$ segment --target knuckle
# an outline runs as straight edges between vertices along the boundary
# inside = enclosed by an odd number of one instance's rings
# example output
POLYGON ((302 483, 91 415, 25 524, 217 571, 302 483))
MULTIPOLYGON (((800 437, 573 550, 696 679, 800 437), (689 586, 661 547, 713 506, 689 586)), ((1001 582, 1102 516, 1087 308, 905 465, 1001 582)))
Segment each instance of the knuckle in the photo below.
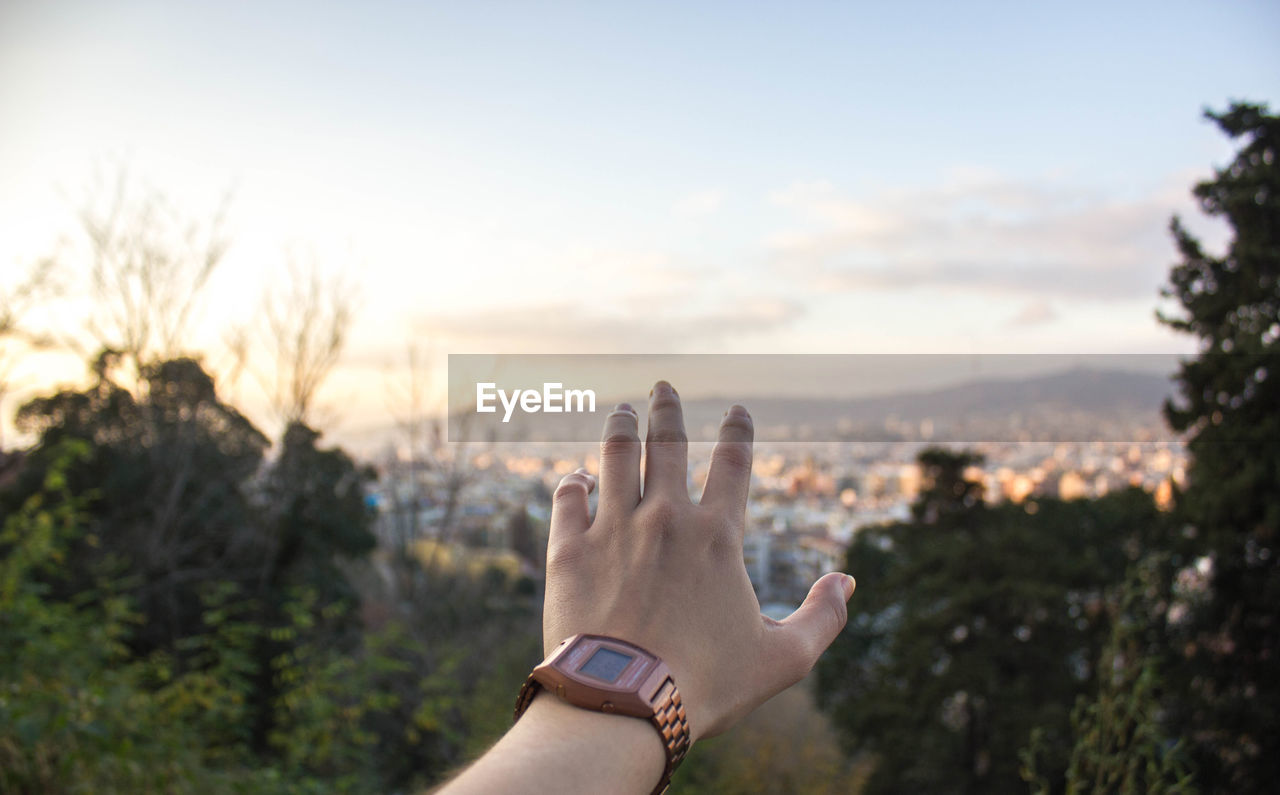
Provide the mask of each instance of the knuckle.
POLYGON ((723 538, 731 541, 736 540, 742 529, 744 517, 731 512, 712 507, 705 508, 699 505, 698 512, 699 526, 703 528, 710 537, 718 539, 723 538))
POLYGON ((546 568, 549 573, 553 573, 571 568, 579 560, 584 556, 580 545, 565 543, 555 543, 548 546, 546 561, 546 568))
POLYGON ((687 436, 685 431, 682 427, 670 428, 664 428, 651 429, 648 435, 648 441, 651 443, 664 444, 683 444, 687 443, 687 436))
POLYGON ((790 645, 789 653, 785 656, 782 670, 788 686, 804 679, 812 670, 816 662, 817 656, 812 650, 807 642, 790 645))
POLYGON ((842 631, 847 622, 847 606, 843 601, 835 600, 826 600, 826 640, 820 642, 819 654, 840 631, 842 631))
POLYGON ((792 674, 794 683, 802 680, 810 674, 816 662, 820 652, 814 650, 802 648, 795 658, 793 664, 792 674))
POLYGON ((740 559, 742 555, 742 547, 732 527, 727 523, 720 527, 713 527, 707 536, 708 548, 708 554, 716 561, 727 561, 740 559))
POLYGON ((639 529, 660 538, 666 538, 675 533, 679 523, 679 513, 678 506, 671 500, 666 497, 642 501, 638 517, 639 529))
POLYGON ((752 466, 753 458, 750 445, 743 443, 722 443, 717 445, 713 453, 713 465, 724 468, 736 473, 750 472, 752 466))
POLYGON ((639 439, 635 432, 621 431, 613 431, 605 435, 601 442, 601 456, 607 458, 614 458, 634 455, 638 451, 639 439))

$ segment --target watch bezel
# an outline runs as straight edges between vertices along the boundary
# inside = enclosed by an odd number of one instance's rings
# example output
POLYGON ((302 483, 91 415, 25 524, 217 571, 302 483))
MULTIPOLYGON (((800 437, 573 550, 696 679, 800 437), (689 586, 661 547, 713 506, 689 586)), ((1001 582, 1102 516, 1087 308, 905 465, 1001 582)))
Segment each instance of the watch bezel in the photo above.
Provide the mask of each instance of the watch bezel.
POLYGON ((602 635, 578 634, 564 640, 533 672, 533 676, 543 687, 563 700, 581 708, 647 718, 653 715, 653 702, 658 690, 669 674, 661 660, 645 650, 624 641, 602 635), (632 657, 612 684, 580 671, 600 648, 614 650, 632 657))

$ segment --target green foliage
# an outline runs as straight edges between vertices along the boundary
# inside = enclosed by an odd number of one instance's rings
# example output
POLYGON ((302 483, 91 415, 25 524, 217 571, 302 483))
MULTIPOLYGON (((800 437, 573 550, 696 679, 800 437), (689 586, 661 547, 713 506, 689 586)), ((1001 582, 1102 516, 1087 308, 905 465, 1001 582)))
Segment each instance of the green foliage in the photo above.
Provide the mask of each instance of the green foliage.
POLYGON ((363 487, 372 477, 372 472, 360 469, 341 449, 321 449, 318 445, 320 433, 300 423, 290 423, 283 436, 280 455, 273 463, 263 484, 259 509, 275 539, 274 554, 267 577, 276 582, 291 580, 315 589, 321 596, 320 605, 339 598, 351 598, 352 594, 335 562, 335 556, 358 557, 372 550, 376 542, 369 530, 373 511, 366 505, 363 487))
MULTIPOLYGON (((402 623, 390 622, 349 650, 336 648, 318 627, 340 608, 320 609, 315 592, 297 588, 283 606, 286 623, 268 628, 258 623, 259 606, 232 583, 209 583, 203 592, 202 632, 184 638, 175 650, 136 656, 127 642, 141 618, 128 599, 107 584, 69 600, 58 600, 45 580, 81 536, 83 500, 72 495, 64 473, 91 454, 83 443, 66 443, 51 461, 44 487, 6 519, 0 538, 0 751, 0 792, 382 792, 391 787, 425 785, 462 759, 459 750, 473 731, 464 718, 478 702, 493 700, 487 689, 461 687, 468 650, 461 641, 444 650, 427 650, 402 623), (269 663, 275 691, 269 747, 263 754, 251 742, 261 639, 269 633, 287 649, 269 663)), ((507 654, 507 674, 525 666, 523 654, 507 654)), ((510 702, 511 683, 500 677, 501 701, 510 702)), ((486 666, 475 666, 481 679, 492 675, 486 666)))
POLYGON ((291 424, 273 461, 264 462, 266 440, 237 410, 219 400, 210 377, 189 358, 143 366, 143 382, 128 390, 113 380, 115 356, 107 352, 96 362, 97 383, 83 392, 64 392, 24 405, 19 419, 40 441, 27 453, 19 481, 0 494, 0 512, 6 516, 0 552, 0 792, 378 792, 426 786, 463 761, 479 735, 490 739, 509 722, 509 703, 538 646, 533 599, 501 584, 455 581, 413 568, 404 576, 426 586, 389 596, 366 584, 384 618, 368 623, 351 574, 380 584, 386 573, 357 565, 374 547, 364 489, 370 475, 339 449, 321 449, 317 431, 291 424))
POLYGON ((461 755, 467 759, 477 758, 511 727, 512 693, 518 693, 531 668, 542 658, 541 632, 527 630, 522 633, 517 631, 510 634, 510 641, 497 648, 492 658, 493 665, 476 681, 464 708, 470 722, 461 755))
POLYGON ((866 791, 1009 792, 1022 788, 1016 756, 1036 727, 1044 727, 1042 765, 1054 779, 1063 776, 1072 750, 1068 708, 1096 677, 1092 666, 1109 632, 1103 596, 1141 551, 1164 538, 1166 523, 1147 494, 1134 490, 1093 501, 1042 499, 1022 505, 985 506, 962 475, 974 458, 931 450, 922 456, 928 488, 920 495, 916 521, 860 531, 851 545, 846 563, 859 579, 859 593, 850 606, 849 624, 818 665, 818 695, 853 755, 873 755, 877 761, 866 791))
POLYGON ((83 539, 69 546, 57 580, 52 582, 59 596, 69 596, 109 571, 127 581, 128 590, 145 619, 129 639, 137 651, 172 650, 179 639, 199 631, 203 589, 209 583, 224 580, 246 583, 255 580, 263 558, 262 534, 256 530, 248 496, 251 479, 260 468, 268 440, 236 410, 218 399, 212 380, 193 359, 180 359, 143 366, 143 381, 133 392, 112 381, 114 356, 108 351, 97 359, 97 382, 84 392, 66 391, 31 401, 19 410, 18 426, 39 434, 39 442, 28 454, 20 483, 0 496, 0 509, 13 508, 39 489, 64 440, 86 443, 87 454, 67 466, 65 476, 73 493, 93 496, 81 506, 86 532, 83 539))
MULTIPOLYGON (((86 444, 63 444, 51 460, 42 489, 6 518, 0 540, 5 555, 0 560, 0 753, 0 792, 194 792, 220 778, 204 775, 194 731, 181 722, 166 722, 167 706, 142 684, 149 666, 130 659, 125 641, 138 619, 126 599, 110 591, 86 591, 75 602, 53 601, 43 577, 65 560, 67 546, 78 536, 82 503, 69 492, 65 471, 89 456, 86 444)), ((234 774, 221 779, 230 785, 234 774)))
POLYGON ((698 743, 673 778, 672 791, 686 795, 845 795, 859 792, 866 765, 853 763, 842 753, 827 721, 813 703, 810 682, 805 680, 769 700, 726 734, 698 743))
POLYGON ((1172 270, 1166 294, 1179 302, 1182 314, 1161 319, 1172 327, 1200 338, 1201 353, 1180 367, 1180 400, 1165 407, 1173 428, 1188 433, 1192 462, 1187 489, 1178 497, 1177 513, 1187 526, 1187 540, 1179 550, 1186 565, 1202 557, 1211 561, 1207 597, 1193 606, 1189 620, 1178 626, 1169 643, 1170 673, 1177 679, 1180 696, 1170 701, 1171 723, 1189 730, 1203 787, 1235 792, 1270 792, 1280 773, 1280 507, 1280 338, 1280 119, 1261 105, 1234 103, 1224 114, 1206 113, 1240 147, 1231 163, 1193 189, 1204 212, 1228 223, 1233 235, 1223 256, 1210 255, 1175 217, 1171 228, 1182 259, 1172 270))
POLYGON ((965 451, 957 452, 939 448, 927 448, 918 455, 918 462, 922 471, 923 487, 920 496, 912 506, 912 514, 917 522, 934 523, 951 513, 967 511, 982 502, 980 483, 966 479, 965 470, 971 466, 980 466, 984 460, 982 455, 965 451))
POLYGON ((187 726, 194 729, 201 742, 201 751, 209 764, 246 763, 248 758, 244 751, 249 737, 247 722, 256 666, 253 649, 261 630, 242 617, 248 610, 248 604, 238 598, 238 589, 230 583, 215 583, 204 593, 203 633, 186 637, 177 644, 178 658, 166 651, 153 652, 145 661, 144 679, 163 711, 159 717, 163 723, 187 726))
MULTIPOLYGON (((1067 795, 1087 793, 1157 793, 1182 794, 1196 792, 1183 743, 1167 737, 1161 724, 1163 687, 1157 658, 1151 653, 1150 628, 1160 623, 1159 614, 1168 607, 1167 570, 1163 555, 1156 552, 1135 564, 1119 596, 1108 599, 1113 629, 1099 660, 1096 695, 1079 697, 1070 718, 1075 741, 1064 781, 1067 795)), ((1039 757, 1045 744, 1045 729, 1038 727, 1031 734, 1029 746, 1021 752, 1022 774, 1036 795, 1046 795, 1053 791, 1052 783, 1038 771, 1039 757)))
POLYGON ((307 653, 308 646, 322 642, 326 648, 353 651, 360 639, 352 608, 359 600, 338 561, 363 556, 375 545, 371 532, 372 512, 365 503, 363 487, 368 478, 342 450, 318 448, 320 433, 295 421, 286 428, 279 455, 256 486, 257 518, 262 530, 261 559, 255 593, 260 603, 257 619, 265 631, 256 644, 259 672, 253 700, 256 706, 253 741, 262 750, 273 746, 277 714, 271 706, 286 695, 291 670, 286 662, 314 661, 307 653))

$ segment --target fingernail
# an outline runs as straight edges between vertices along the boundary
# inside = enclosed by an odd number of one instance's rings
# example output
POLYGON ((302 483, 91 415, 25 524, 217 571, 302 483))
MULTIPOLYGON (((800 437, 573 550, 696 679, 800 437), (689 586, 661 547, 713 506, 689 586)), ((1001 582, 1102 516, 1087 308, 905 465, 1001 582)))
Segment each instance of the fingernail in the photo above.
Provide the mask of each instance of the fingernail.
POLYGON ((658 394, 678 394, 672 386, 671 384, 664 380, 659 380, 654 386, 650 393, 650 398, 658 394))
POLYGON ((636 415, 636 411, 631 404, 624 402, 616 405, 614 409, 615 412, 622 411, 628 412, 636 415))
POLYGON ((731 415, 738 417, 750 417, 750 415, 746 408, 738 404, 734 404, 726 411, 725 416, 727 417, 731 415))
POLYGON ((855 578, 845 573, 843 582, 846 602, 851 598, 856 588, 856 582, 855 578))

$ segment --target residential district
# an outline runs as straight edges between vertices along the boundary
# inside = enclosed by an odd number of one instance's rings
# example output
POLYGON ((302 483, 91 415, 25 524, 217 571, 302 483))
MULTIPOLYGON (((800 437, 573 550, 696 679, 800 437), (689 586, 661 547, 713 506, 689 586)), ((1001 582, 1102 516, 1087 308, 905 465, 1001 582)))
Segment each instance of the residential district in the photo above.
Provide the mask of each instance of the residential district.
MULTIPOLYGON (((370 501, 378 511, 377 531, 384 548, 406 550, 428 565, 464 568, 480 576, 500 572, 505 577, 541 580, 552 492, 562 476, 582 465, 597 472, 598 454, 594 447, 566 444, 465 446, 440 444, 432 452, 416 455, 390 446, 381 457, 370 501)), ((824 572, 843 568, 845 551, 852 537, 865 527, 907 519, 922 484, 922 473, 915 460, 922 443, 757 444, 744 541, 744 563, 765 612, 785 614, 802 599, 811 583, 824 572)), ((971 467, 967 478, 982 484, 986 502, 1013 501, 1035 512, 1037 498, 1090 498, 1134 486, 1150 491, 1161 506, 1169 505, 1174 487, 1184 481, 1188 458, 1180 441, 1168 439, 1144 442, 1002 443, 971 444, 964 448, 984 455, 983 464, 971 467)), ((706 476, 712 446, 691 443, 689 489, 695 501, 706 476)))

